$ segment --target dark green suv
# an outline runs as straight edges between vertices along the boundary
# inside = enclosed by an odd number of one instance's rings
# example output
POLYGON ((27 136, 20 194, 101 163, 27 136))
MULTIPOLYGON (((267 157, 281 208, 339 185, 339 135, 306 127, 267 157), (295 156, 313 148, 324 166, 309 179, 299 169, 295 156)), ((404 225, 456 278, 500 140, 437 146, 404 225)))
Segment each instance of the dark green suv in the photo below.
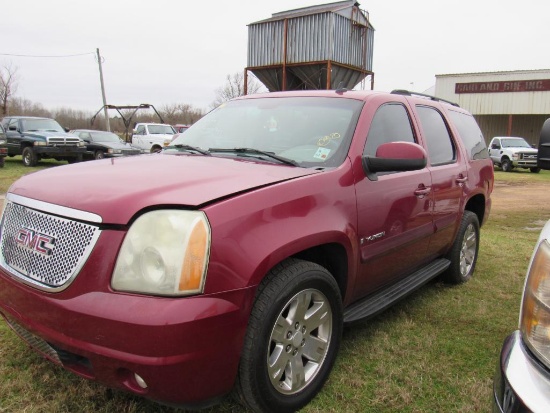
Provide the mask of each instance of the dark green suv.
POLYGON ((47 118, 19 116, 9 116, 2 119, 1 123, 6 132, 8 152, 8 156, 22 155, 23 162, 25 166, 35 166, 41 158, 53 158, 57 160, 66 160, 70 163, 78 162, 82 160, 83 155, 86 151, 85 143, 77 136, 69 134, 61 127, 57 121, 47 118))

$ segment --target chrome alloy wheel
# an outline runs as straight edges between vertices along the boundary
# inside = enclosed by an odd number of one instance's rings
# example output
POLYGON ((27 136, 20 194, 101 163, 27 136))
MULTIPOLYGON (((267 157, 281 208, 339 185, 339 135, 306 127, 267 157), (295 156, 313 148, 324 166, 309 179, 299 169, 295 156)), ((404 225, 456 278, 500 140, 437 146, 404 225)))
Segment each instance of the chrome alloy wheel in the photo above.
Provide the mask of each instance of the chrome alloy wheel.
POLYGON ((467 276, 470 272, 475 261, 476 254, 477 248, 477 238, 475 229, 473 224, 470 223, 466 229, 463 239, 460 254, 460 271, 462 276, 467 276))
POLYGON ((298 293, 287 302, 279 315, 271 332, 270 341, 267 357, 267 369, 272 384, 277 391, 286 395, 294 394, 302 390, 312 382, 324 363, 331 343, 333 317, 330 302, 323 293, 315 289, 307 289, 298 293))

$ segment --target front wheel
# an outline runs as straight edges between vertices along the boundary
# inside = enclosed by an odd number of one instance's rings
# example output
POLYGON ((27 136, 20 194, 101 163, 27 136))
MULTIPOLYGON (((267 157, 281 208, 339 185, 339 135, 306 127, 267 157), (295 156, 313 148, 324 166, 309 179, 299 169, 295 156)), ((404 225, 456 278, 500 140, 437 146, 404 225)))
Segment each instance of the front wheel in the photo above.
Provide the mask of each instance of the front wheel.
POLYGON ((540 168, 534 167, 532 168, 530 168, 530 172, 534 173, 538 173, 540 172, 540 168))
POLYGON ((36 166, 38 162, 38 158, 32 147, 28 146, 23 149, 22 156, 22 158, 24 166, 31 167, 36 166))
POLYGON ((337 354, 341 339, 343 320, 342 302, 338 285, 330 273, 324 268, 316 264, 306 261, 290 259, 274 268, 259 287, 247 330, 239 371, 237 390, 242 401, 256 412, 293 412, 304 406, 320 391, 330 372, 337 354))
POLYGON ((464 211, 461 223, 452 247, 447 256, 451 262, 450 266, 442 276, 443 280, 451 284, 460 284, 469 280, 474 272, 478 254, 480 230, 478 218, 476 214, 470 211, 464 211))
POLYGON ((100 150, 99 150, 95 152, 94 157, 96 160, 103 159, 104 157, 104 152, 100 150))
POLYGON ((511 172, 513 168, 513 166, 510 160, 508 159, 503 159, 501 163, 501 167, 504 173, 505 172, 511 172))

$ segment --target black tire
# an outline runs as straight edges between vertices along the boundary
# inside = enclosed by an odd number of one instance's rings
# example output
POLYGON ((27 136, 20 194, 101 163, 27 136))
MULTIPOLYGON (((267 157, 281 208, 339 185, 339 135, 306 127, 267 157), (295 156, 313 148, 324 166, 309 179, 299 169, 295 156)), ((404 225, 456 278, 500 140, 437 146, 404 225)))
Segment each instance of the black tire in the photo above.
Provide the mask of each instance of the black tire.
POLYGON ((0 168, 3 168, 5 164, 5 159, 2 155, 2 157, 0 157, 0 168))
POLYGON ((502 160, 501 165, 503 172, 511 172, 513 168, 513 166, 510 160, 506 158, 502 160))
POLYGON ((67 159, 68 163, 71 164, 82 162, 83 158, 82 154, 78 155, 76 157, 70 158, 67 159))
POLYGON ((37 166, 38 160, 37 156, 32 147, 28 146, 26 146, 23 150, 22 155, 22 159, 24 166, 31 167, 37 166))
POLYGON ((154 145, 156 146, 151 147, 150 152, 151 153, 156 153, 161 152, 162 148, 160 146, 154 145))
POLYGON ((446 257, 451 261, 450 266, 442 276, 443 281, 452 284, 460 284, 466 282, 471 278, 474 271, 478 256, 480 232, 479 221, 477 215, 470 211, 464 211, 458 232, 452 247, 446 257))
POLYGON ((538 173, 540 172, 540 168, 539 168, 533 167, 535 168, 530 168, 530 172, 534 173, 538 173))
POLYGON ((243 347, 236 389, 242 402, 256 412, 277 413, 293 412, 304 406, 319 392, 329 375, 334 363, 341 340, 343 320, 343 313, 341 295, 336 281, 326 269, 311 262, 294 259, 290 259, 275 267, 260 284, 250 318, 243 347))
POLYGON ((103 159, 104 157, 104 152, 100 150, 97 150, 94 155, 94 159, 99 160, 99 159, 103 159))

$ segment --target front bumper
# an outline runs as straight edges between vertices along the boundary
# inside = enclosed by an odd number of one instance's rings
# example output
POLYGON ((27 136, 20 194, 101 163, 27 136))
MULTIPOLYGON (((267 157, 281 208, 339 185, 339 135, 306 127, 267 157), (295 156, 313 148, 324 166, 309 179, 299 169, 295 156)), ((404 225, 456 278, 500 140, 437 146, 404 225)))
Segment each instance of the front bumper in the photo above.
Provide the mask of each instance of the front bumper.
POLYGON ((536 158, 534 159, 527 159, 513 160, 512 163, 514 167, 527 168, 536 168, 537 166, 537 160, 536 158))
MULTIPOLYGON (((150 399, 174 405, 198 407, 206 405, 231 391, 236 377, 243 340, 255 289, 249 288, 215 294, 181 298, 144 296, 114 292, 102 286, 108 285, 116 250, 110 251, 98 243, 81 272, 67 290, 57 293, 45 293, 23 284, 0 268, 0 313, 16 333, 37 351, 50 360, 81 376, 98 381, 109 387, 123 389, 150 399)), ((118 241, 122 234, 105 230, 102 238, 114 238, 118 241)), ((114 245, 109 241, 103 246, 114 245)))
POLYGON ((54 158, 57 157, 77 157, 86 154, 86 147, 66 146, 33 146, 33 150, 40 155, 46 155, 54 158))
POLYGON ((550 411, 550 371, 540 364, 522 342, 520 332, 516 331, 506 339, 502 348, 499 365, 495 376, 494 385, 493 413, 540 413, 550 411))

